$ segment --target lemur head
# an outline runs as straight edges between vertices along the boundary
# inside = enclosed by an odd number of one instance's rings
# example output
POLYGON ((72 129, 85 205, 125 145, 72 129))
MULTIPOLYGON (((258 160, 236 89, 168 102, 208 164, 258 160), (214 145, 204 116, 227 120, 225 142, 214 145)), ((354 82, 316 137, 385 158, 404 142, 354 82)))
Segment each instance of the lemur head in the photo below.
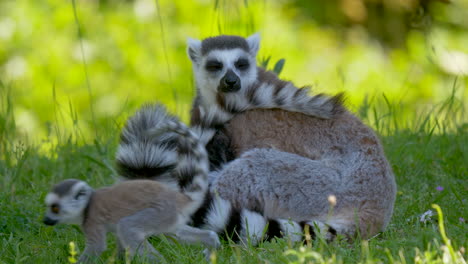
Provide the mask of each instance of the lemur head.
POLYGON ((242 89, 245 89, 254 83, 257 77, 256 56, 259 49, 260 36, 257 33, 246 38, 238 36, 232 36, 224 35, 207 38, 202 41, 193 39, 188 39, 188 55, 192 62, 197 86, 202 95, 214 95, 219 92, 224 93, 236 92, 242 89))
POLYGON ((93 190, 86 182, 74 179, 67 179, 55 185, 45 198, 45 202, 47 206, 47 211, 43 221, 47 225, 54 225, 59 223, 76 224, 81 224, 83 220, 84 211, 90 200, 93 190))

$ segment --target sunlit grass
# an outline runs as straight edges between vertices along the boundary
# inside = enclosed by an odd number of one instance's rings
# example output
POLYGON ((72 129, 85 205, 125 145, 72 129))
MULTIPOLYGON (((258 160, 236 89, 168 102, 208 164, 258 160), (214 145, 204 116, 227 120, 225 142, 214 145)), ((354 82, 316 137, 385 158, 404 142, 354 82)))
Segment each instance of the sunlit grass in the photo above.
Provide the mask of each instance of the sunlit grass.
MULTIPOLYGON (((437 121, 439 133, 434 133, 434 128, 422 122, 417 126, 402 129, 392 126, 394 112, 375 112, 374 104, 361 108, 360 113, 367 123, 374 124, 365 116, 375 116, 379 119, 381 130, 386 133, 382 138, 386 152, 397 177, 398 193, 393 219, 386 231, 369 240, 349 242, 339 240, 328 245, 318 240, 303 248, 301 244, 292 244, 285 240, 263 243, 256 247, 227 243, 215 253, 216 263, 406 263, 462 263, 463 249, 467 242, 465 220, 467 215, 466 202, 467 192, 466 183, 468 152, 468 135, 465 123, 457 124, 457 118, 437 121), (437 222, 437 213, 432 207, 433 202, 439 204, 444 212, 444 222, 437 222), (433 217, 424 222, 420 222, 420 214, 433 209, 433 217), (447 246, 447 236, 459 261, 455 261, 447 246), (446 237, 440 233, 442 223, 445 227, 446 237), (443 262, 450 253, 453 261, 443 262), (446 124, 459 129, 443 129, 446 124)), ((44 207, 42 200, 52 184, 69 177, 85 179, 97 187, 113 183, 116 179, 113 163, 119 129, 119 124, 110 124, 104 128, 106 135, 91 143, 81 141, 74 135, 69 135, 45 153, 39 145, 27 145, 17 142, 9 144, 14 134, 11 127, 2 131, 4 156, 0 161, 1 214, 0 223, 0 263, 66 263, 69 256, 69 242, 73 241, 79 253, 83 251, 84 236, 77 228, 68 226, 46 227, 41 222, 44 207)), ((165 239, 154 239, 154 244, 161 252, 169 263, 196 263, 205 261, 201 246, 180 245, 165 239)), ((102 257, 111 263, 115 262, 115 240, 109 239, 109 249, 102 257)), ((2 111, 0 120, 7 120, 12 111, 2 111)), ((435 105, 455 104, 451 97, 435 105)), ((456 118, 464 108, 456 108, 451 116, 456 118)), ((433 112, 424 112, 423 119, 431 120, 433 112)), ((390 101, 389 109, 397 109, 390 101)))
MULTIPOLYGON (((318 26, 314 23, 298 18, 294 9, 288 11, 280 1, 172 1, 166 0, 102 1, 109 4, 99 4, 100 1, 66 1, 58 0, 38 1, 18 0, 0 3, 0 23, 6 33, 0 40, 0 81, 9 88, 15 103, 14 114, 19 132, 28 136, 30 141, 39 142, 57 132, 49 127, 58 126, 69 134, 79 127, 82 138, 89 140, 96 137, 96 129, 111 118, 135 109, 146 101, 158 100, 168 106, 170 111, 188 120, 191 101, 195 93, 190 63, 185 50, 187 37, 202 38, 219 34, 237 34, 246 36, 259 30, 262 38, 259 59, 270 58, 272 63, 284 58, 282 77, 294 81, 298 86, 312 85, 315 92, 335 93, 341 91, 346 91, 350 108, 360 106, 364 97, 382 99, 382 93, 393 103, 401 101, 421 109, 449 96, 454 85, 457 100, 466 101, 468 79, 446 74, 437 62, 441 52, 455 50, 467 53, 468 33, 456 33, 438 28, 425 34, 417 31, 410 32, 406 49, 387 50, 373 40, 359 27, 348 29, 347 38, 342 39, 342 33, 318 26), (58 114, 79 116, 74 122, 55 120, 58 114)), ((413 120, 414 112, 407 107, 401 118, 409 117, 402 125, 413 120)))
MULTIPOLYGON (((69 226, 45 227, 41 222, 44 207, 42 200, 52 184, 69 177, 84 179, 96 187, 115 183, 114 155, 120 129, 126 118, 145 101, 158 101, 167 105, 170 111, 187 121, 194 90, 190 64, 185 52, 186 36, 201 38, 222 33, 247 35, 259 30, 263 36, 259 62, 269 61, 269 68, 281 70, 281 77, 292 80, 299 85, 313 85, 313 91, 331 93, 345 91, 348 97, 347 106, 380 134, 387 155, 396 175, 398 192, 394 216, 387 230, 368 240, 338 241, 328 244, 318 240, 306 246, 280 240, 255 247, 226 242, 221 249, 213 254, 213 263, 463 263, 467 244, 468 150, 467 79, 443 73, 435 61, 441 48, 451 48, 467 52, 468 34, 453 35, 438 29, 429 38, 417 32, 409 34, 408 50, 386 50, 374 43, 359 28, 351 29, 345 46, 335 32, 310 24, 295 24, 290 12, 283 12, 281 5, 273 1, 160 1, 144 0, 132 2, 120 1, 112 6, 98 6, 96 1, 71 1, 53 0, 33 2, 25 0, 0 2, 0 11, 8 10, 0 20, 2 27, 10 26, 12 33, 0 39, 0 190, 0 263, 67 263, 72 255, 68 244, 73 241, 78 255, 84 248, 84 237, 78 228, 69 226), (434 216, 421 223, 420 215, 432 209, 434 216), (442 224, 442 214, 431 205, 439 204, 444 214, 442 224), (200 14, 208 14, 208 18, 200 20, 200 14)), ((205 261, 201 246, 186 246, 161 237, 152 241, 170 263, 196 263, 205 261)), ((105 263, 115 263, 115 243, 112 238, 103 257, 105 263)))

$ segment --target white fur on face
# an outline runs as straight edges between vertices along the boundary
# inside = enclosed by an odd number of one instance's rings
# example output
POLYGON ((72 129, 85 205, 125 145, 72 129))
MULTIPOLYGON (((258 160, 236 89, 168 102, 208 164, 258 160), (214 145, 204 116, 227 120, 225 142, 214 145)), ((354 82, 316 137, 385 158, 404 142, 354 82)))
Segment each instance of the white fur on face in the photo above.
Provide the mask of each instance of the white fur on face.
POLYGON ((57 203, 59 200, 59 196, 57 194, 53 193, 48 193, 46 197, 45 198, 45 202, 47 206, 49 206, 53 204, 53 203, 57 203))
POLYGON ((58 214, 52 212, 51 210, 51 206, 54 204, 60 204, 61 199, 60 198, 57 194, 50 192, 52 193, 48 193, 45 198, 45 203, 47 207, 47 210, 45 216, 50 219, 56 220, 60 222, 60 213, 58 214))
POLYGON ((45 201, 47 206, 49 207, 46 215, 49 218, 58 221, 58 223, 75 224, 81 224, 82 222, 84 209, 85 209, 88 203, 92 193, 92 189, 86 182, 80 181, 73 186, 68 193, 61 197, 55 193, 50 193, 46 196, 45 201), (51 204, 57 204, 60 208, 59 213, 53 213, 50 208, 51 204))
POLYGON ((75 224, 81 224, 82 222, 84 210, 88 204, 90 198, 92 193, 92 190, 90 186, 84 182, 81 181, 73 186, 70 193, 66 196, 64 198, 61 204, 62 223, 75 224), (85 191, 83 195, 78 195, 81 191, 85 191))
POLYGON ((222 50, 215 50, 211 51, 206 55, 200 58, 199 59, 199 63, 193 65, 197 86, 203 98, 205 105, 214 105, 216 98, 217 89, 221 80, 228 70, 232 70, 241 80, 241 90, 235 93, 241 93, 244 91, 256 81, 257 77, 256 58, 249 53, 239 48, 238 49, 222 50), (221 62, 223 66, 222 70, 213 73, 206 70, 205 65, 208 60, 215 60, 221 62), (245 71, 238 70, 235 66, 235 62, 241 58, 246 58, 249 62, 249 69, 245 71))

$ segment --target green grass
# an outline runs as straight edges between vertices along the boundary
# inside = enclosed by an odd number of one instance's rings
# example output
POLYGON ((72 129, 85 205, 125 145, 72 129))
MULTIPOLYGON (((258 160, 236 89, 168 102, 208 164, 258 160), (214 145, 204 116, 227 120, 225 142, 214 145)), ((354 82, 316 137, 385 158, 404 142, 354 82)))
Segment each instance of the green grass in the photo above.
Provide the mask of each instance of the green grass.
MULTIPOLYGON (((452 97, 434 106, 423 115, 415 115, 399 125, 405 128, 398 128, 399 109, 411 106, 376 100, 364 104, 358 111, 361 117, 381 134, 386 152, 395 172, 398 186, 398 194, 393 218, 387 230, 369 240, 352 242, 338 241, 328 244, 316 240, 301 252, 301 245, 282 240, 270 243, 264 243, 256 247, 226 243, 215 254, 215 263, 310 263, 355 263, 442 263, 442 257, 450 255, 440 232, 436 212, 431 204, 438 204, 442 208, 444 224, 453 249, 457 252, 463 247, 467 248, 467 223, 461 219, 467 219, 468 177, 468 128, 464 114, 464 104, 452 97), (419 215, 431 209, 436 215, 426 223, 419 222, 419 215), (305 258, 306 262, 301 262, 300 256, 305 258)), ((98 140, 88 143, 75 134, 61 137, 57 143, 44 142, 34 145, 22 142, 16 132, 11 110, 13 106, 4 95, 0 116, 0 200, 0 263, 67 263, 69 254, 69 242, 74 241, 80 251, 84 247, 84 237, 78 227, 66 226, 47 227, 40 222, 44 211, 43 200, 51 185, 63 179, 72 177, 86 180, 96 187, 113 183, 116 179, 113 163, 120 123, 100 127, 98 140), (41 144, 49 145, 45 151, 41 144)), ((152 241, 170 263, 197 263, 203 261, 202 247, 182 245, 159 238, 152 241)), ((109 248, 103 256, 105 263, 113 263, 115 251, 114 239, 109 238, 109 248)))
MULTIPOLYGON (((400 49, 385 49, 360 27, 334 29, 320 26, 313 17, 304 18, 300 13, 307 13, 298 2, 305 4, 318 10, 325 10, 322 1, 293 0, 285 1, 246 0, 215 0, 195 1, 173 0, 116 0, 74 1, 52 0, 42 1, 16 0, 12 1, 0 1, 0 82, 11 86, 18 129, 32 140, 39 141, 53 133, 44 124, 61 118, 60 114, 72 111, 81 118, 60 122, 60 131, 66 135, 73 131, 73 120, 79 123, 80 136, 95 137, 94 128, 124 110, 133 109, 144 102, 156 99, 167 105, 169 110, 188 120, 188 111, 194 92, 191 64, 186 51, 186 37, 201 38, 222 34, 234 34, 247 36, 258 31, 261 35, 261 46, 258 57, 259 61, 270 59, 270 69, 282 69, 281 77, 293 81, 299 86, 312 85, 314 92, 334 93, 347 90, 349 102, 358 106, 365 95, 384 92, 391 101, 402 98, 408 103, 424 104, 435 98, 444 98, 452 85, 454 76, 441 66, 441 60, 455 68, 464 68, 463 64, 457 65, 457 56, 446 62, 445 52, 460 52, 468 55, 468 31, 450 27, 439 21, 444 17, 465 24, 467 0, 460 0, 437 8, 439 16, 427 31, 411 30, 405 47, 400 49), (141 17, 136 10, 145 10, 149 12, 141 17), (57 103, 51 104, 51 95, 57 103)), ((468 86, 468 78, 458 78, 459 86, 468 86)), ((468 93, 460 88, 458 97, 468 100, 468 93)), ((331 0, 330 5, 338 5, 344 0, 331 0)))
MULTIPOLYGON (((330 244, 315 241, 306 247, 283 240, 262 244, 256 247, 226 243, 215 254, 215 263, 458 263, 446 259, 459 252, 466 258, 468 227, 462 219, 468 220, 468 123, 466 97, 467 77, 454 82, 452 76, 441 72, 437 65, 437 48, 466 51, 467 33, 452 32, 434 36, 440 43, 435 43, 418 32, 412 32, 407 45, 408 51, 393 50, 383 55, 381 48, 363 37, 359 40, 352 38, 345 46, 335 32, 295 20, 277 4, 265 5, 266 1, 239 1, 242 16, 234 17, 225 1, 155 1, 158 12, 147 21, 138 21, 130 11, 133 7, 125 3, 100 8, 95 1, 66 1, 56 0, 33 2, 25 0, 1 3, 0 13, 17 22, 17 32, 9 39, 0 40, 0 60, 2 64, 15 57, 25 58, 29 70, 21 78, 11 80, 1 71, 0 83, 0 263, 68 263, 70 241, 76 243, 78 253, 83 250, 84 237, 78 227, 70 226, 47 227, 41 222, 45 207, 43 201, 51 185, 65 178, 85 179, 95 187, 112 184, 117 177, 113 166, 118 134, 124 119, 143 101, 157 99, 187 120, 188 107, 193 96, 192 81, 184 44, 186 36, 201 37, 223 33, 247 35, 261 28, 263 40, 260 58, 272 59, 271 64, 284 56, 287 64, 281 76, 305 84, 315 83, 316 90, 325 92, 348 91, 351 104, 358 104, 354 111, 381 135, 386 153, 396 175, 398 192, 393 219, 386 230, 369 240, 337 241, 330 244), (450 242, 443 236, 436 215, 425 223, 419 222, 419 216, 430 209, 436 214, 433 204, 439 204, 443 212, 443 223, 450 242), (448 98, 425 106, 420 106, 447 91, 454 91, 448 98), (96 49, 95 56, 84 57, 85 43, 96 49), (194 17, 215 7, 209 19, 194 17), (377 91, 386 91, 387 96, 363 97, 377 91), (78 42, 79 59, 71 55, 78 42), (36 48, 37 42, 54 48, 36 48), (33 25, 37 30, 32 31, 25 25, 33 25)), ((203 263, 202 247, 181 245, 162 238, 155 238, 152 242, 170 263, 203 263)), ((114 263, 115 240, 110 236, 108 249, 102 257, 104 263, 114 263)), ((284 61, 272 66, 278 70, 282 69, 284 61)), ((436 26, 434 33, 442 29, 436 26)))

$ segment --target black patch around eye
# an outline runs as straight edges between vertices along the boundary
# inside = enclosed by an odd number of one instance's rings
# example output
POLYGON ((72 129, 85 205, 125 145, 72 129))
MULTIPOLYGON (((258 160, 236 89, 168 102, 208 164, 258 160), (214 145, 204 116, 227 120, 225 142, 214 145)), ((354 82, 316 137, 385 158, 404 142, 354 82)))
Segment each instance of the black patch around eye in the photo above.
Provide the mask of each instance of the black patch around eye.
POLYGON ((210 71, 211 72, 216 72, 222 70, 223 66, 224 65, 220 62, 215 60, 208 60, 205 66, 206 70, 210 71))
POLYGON ((52 204, 51 207, 51 211, 56 214, 59 213, 60 209, 59 205, 57 204, 52 204))
POLYGON ((77 200, 78 198, 86 194, 86 191, 84 190, 80 190, 75 196, 74 198, 77 200))
POLYGON ((250 65, 248 59, 242 58, 241 58, 235 62, 235 66, 240 70, 246 70, 248 69, 250 65))

